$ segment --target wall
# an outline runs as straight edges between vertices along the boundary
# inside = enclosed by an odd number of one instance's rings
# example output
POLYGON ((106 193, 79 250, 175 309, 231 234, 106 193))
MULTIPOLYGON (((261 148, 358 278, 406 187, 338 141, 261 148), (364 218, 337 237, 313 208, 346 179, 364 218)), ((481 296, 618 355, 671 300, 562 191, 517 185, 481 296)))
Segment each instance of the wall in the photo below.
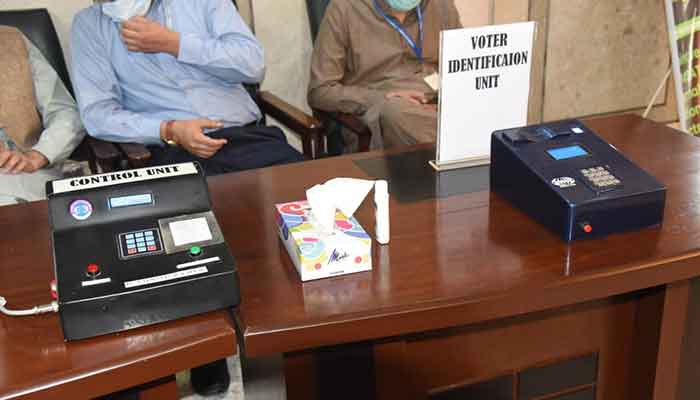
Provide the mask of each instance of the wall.
MULTIPOLYGON (((304 111, 310 113, 306 100, 307 87, 309 80, 310 61, 312 48, 310 32, 306 7, 306 0, 253 0, 251 13, 254 19, 255 34, 265 47, 267 71, 262 88, 271 92, 304 111)), ((296 147, 301 148, 300 142, 295 136, 287 133, 290 143, 296 147)))
MULTIPOLYGON (((530 100, 530 122, 548 121, 565 118, 603 115, 622 112, 641 113, 650 101, 670 65, 664 3, 657 0, 455 0, 465 25, 472 26, 493 23, 505 23, 530 20, 538 21, 538 31, 534 55, 533 88, 530 100)), ((678 120, 672 81, 668 81, 655 102, 650 117, 664 123, 678 120)))

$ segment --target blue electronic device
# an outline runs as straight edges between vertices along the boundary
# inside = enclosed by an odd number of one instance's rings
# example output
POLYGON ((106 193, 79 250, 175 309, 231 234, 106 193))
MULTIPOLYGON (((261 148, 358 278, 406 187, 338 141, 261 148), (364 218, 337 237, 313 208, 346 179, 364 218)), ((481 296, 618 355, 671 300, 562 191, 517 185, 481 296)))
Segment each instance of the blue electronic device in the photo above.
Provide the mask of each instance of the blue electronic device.
POLYGON ((553 231, 567 241, 639 229, 660 224, 663 218, 666 193, 666 188, 652 176, 627 159, 614 147, 602 139, 577 119, 498 131, 493 133, 490 178, 492 191, 500 195, 553 231))

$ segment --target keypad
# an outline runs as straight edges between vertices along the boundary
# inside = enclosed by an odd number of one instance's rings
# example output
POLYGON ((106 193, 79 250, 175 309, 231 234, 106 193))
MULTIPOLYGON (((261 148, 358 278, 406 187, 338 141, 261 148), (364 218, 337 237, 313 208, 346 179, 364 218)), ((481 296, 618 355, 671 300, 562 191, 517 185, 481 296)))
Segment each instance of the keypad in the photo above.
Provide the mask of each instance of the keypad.
POLYGON ((603 166, 597 166, 596 167, 586 168, 580 171, 589 184, 596 190, 601 191, 613 189, 622 184, 622 182, 603 166))
POLYGON ((158 229, 150 229, 141 231, 125 233, 120 234, 119 237, 120 249, 122 258, 126 258, 136 256, 149 255, 155 253, 160 253, 163 249, 158 229))

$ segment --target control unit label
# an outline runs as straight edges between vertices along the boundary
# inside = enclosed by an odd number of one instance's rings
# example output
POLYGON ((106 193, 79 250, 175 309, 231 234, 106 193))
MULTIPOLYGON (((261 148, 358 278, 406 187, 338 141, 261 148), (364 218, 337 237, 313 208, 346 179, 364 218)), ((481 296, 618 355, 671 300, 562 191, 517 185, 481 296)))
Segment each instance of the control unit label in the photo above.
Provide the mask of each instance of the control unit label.
POLYGON ((57 194, 116 185, 126 183, 138 182, 199 173, 194 163, 182 163, 177 164, 136 169, 96 175, 59 180, 51 182, 54 194, 57 194))

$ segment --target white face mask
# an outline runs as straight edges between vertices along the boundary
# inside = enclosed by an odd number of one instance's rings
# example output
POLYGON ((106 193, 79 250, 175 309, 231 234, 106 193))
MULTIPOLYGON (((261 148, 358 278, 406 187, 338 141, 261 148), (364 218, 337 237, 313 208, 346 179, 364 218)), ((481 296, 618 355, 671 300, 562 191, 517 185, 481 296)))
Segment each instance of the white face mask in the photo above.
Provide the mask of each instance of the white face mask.
POLYGON ((102 12, 117 22, 124 22, 135 16, 145 16, 150 8, 152 0, 116 0, 112 2, 102 4, 102 12))

